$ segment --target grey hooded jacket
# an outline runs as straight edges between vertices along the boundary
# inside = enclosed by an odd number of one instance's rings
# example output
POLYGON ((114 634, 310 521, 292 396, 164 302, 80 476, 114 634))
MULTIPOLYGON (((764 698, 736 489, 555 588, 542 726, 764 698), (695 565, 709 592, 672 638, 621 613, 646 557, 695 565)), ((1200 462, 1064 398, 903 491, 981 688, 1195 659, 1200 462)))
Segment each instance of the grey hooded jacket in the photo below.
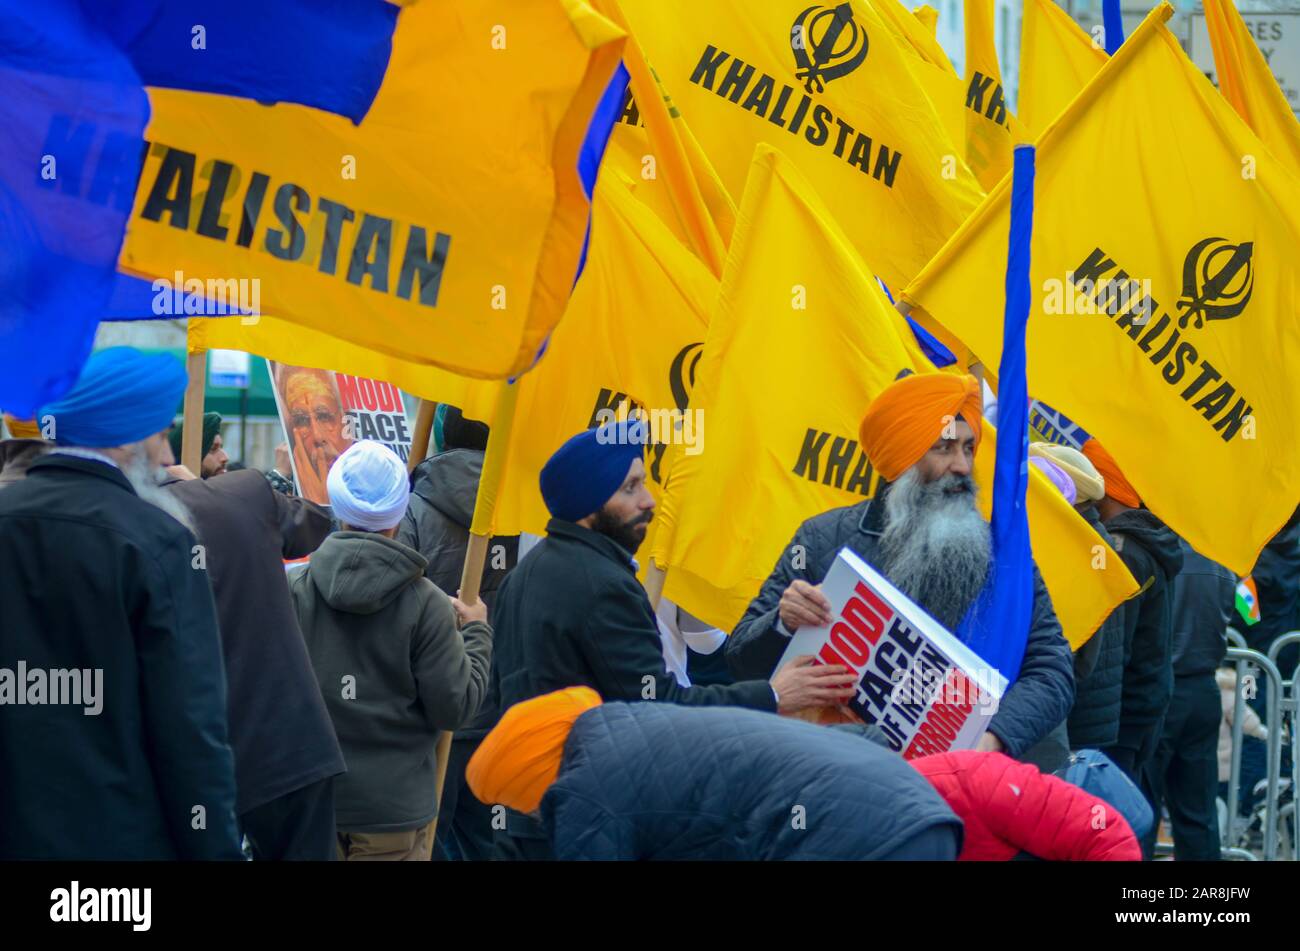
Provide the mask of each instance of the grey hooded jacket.
POLYGON ((349 772, 335 780, 337 826, 352 831, 395 831, 421 827, 436 816, 434 751, 439 731, 460 729, 477 711, 488 685, 492 632, 488 625, 474 621, 459 631, 451 601, 424 576, 426 562, 416 551, 378 534, 351 531, 332 534, 290 583, 297 614, 325 703, 335 727, 349 772))

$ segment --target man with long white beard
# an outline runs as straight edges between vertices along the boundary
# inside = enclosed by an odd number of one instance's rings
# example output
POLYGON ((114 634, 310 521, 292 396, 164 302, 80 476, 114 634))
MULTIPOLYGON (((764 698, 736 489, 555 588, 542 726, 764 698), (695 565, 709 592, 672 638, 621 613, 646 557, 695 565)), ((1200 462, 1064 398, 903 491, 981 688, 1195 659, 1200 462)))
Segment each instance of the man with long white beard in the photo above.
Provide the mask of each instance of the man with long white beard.
MULTIPOLYGON (((736 677, 769 676, 785 650, 792 632, 801 627, 830 623, 830 604, 819 587, 839 551, 846 546, 872 565, 940 623, 954 633, 989 579, 992 562, 990 527, 977 510, 972 468, 980 437, 981 387, 974 377, 937 373, 907 375, 882 391, 867 410, 860 431, 861 445, 882 480, 874 498, 805 520, 727 642, 725 654, 736 677)), ((979 747, 1020 757, 1066 718, 1074 697, 1071 654, 1045 588, 1035 568, 1033 609, 1027 646, 1019 675, 1004 697, 979 747)))
POLYGON ((225 680, 212 596, 202 557, 179 502, 157 486, 163 465, 173 461, 166 435, 187 383, 184 368, 176 358, 118 347, 93 354, 72 390, 37 413, 57 445, 28 468, 27 477, 0 493, 0 812, 0 859, 87 860, 239 859, 233 758, 227 741, 225 680))

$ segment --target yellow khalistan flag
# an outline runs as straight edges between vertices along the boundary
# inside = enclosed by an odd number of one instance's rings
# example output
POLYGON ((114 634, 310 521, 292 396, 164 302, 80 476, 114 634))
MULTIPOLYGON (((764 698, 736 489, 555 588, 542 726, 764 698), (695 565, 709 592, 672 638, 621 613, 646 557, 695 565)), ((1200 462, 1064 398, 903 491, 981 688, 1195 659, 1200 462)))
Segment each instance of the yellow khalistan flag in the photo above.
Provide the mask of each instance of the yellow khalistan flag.
MULTIPOLYGON (((1294 442, 1300 427, 1300 392, 1292 379, 1300 361, 1300 179, 1266 149, 1186 56, 1164 23, 1173 10, 1165 2, 1152 13, 1037 143, 1032 276, 1035 290, 1027 331, 1029 391, 1094 434, 1110 452, 1150 509, 1200 552, 1243 575, 1300 501, 1300 461, 1294 442)), ((1005 180, 903 294, 916 316, 957 347, 963 343, 990 368, 1000 360, 1010 188, 1005 180)))
POLYGON ((315 368, 383 380, 426 400, 449 403, 460 408, 468 418, 484 421, 491 420, 500 382, 472 380, 436 367, 395 358, 328 335, 318 330, 266 315, 256 317, 188 318, 187 347, 189 352, 223 349, 240 350, 281 363, 315 368))
POLYGON ((1204 7, 1220 92, 1278 159, 1288 163, 1293 170, 1300 171, 1300 126, 1261 52, 1231 0, 1204 0, 1204 7))
POLYGON ((1063 110, 1105 63, 1108 58, 1103 47, 1094 42, 1054 0, 1024 0, 1020 55, 1020 73, 1018 99, 1018 119, 1034 137, 1039 135, 1063 110))
POLYGON ((918 11, 911 13, 897 0, 864 0, 891 31, 915 80, 926 92, 948 138, 948 146, 955 160, 959 155, 964 161, 966 134, 966 110, 963 103, 966 88, 936 38, 934 26, 937 22, 937 12, 933 24, 927 30, 918 11))
POLYGON ((682 117, 640 55, 640 49, 630 40, 625 48, 624 61, 630 76, 622 113, 613 127, 601 165, 601 174, 621 175, 641 203, 650 207, 681 242, 693 251, 715 276, 720 276, 735 217, 735 205, 682 117))
POLYGON ((1011 169, 1013 147, 1025 141, 1028 137, 1007 105, 995 43, 994 30, 994 0, 965 0, 964 15, 965 55, 966 161, 983 188, 988 191, 1011 169))
POLYGON ((152 88, 148 151, 118 266, 125 272, 155 278, 258 281, 261 311, 379 352, 480 377, 502 377, 526 370, 568 303, 589 212, 576 164, 594 110, 621 56, 624 33, 581 0, 516 0, 505 7, 471 0, 404 5, 397 20, 388 68, 371 108, 358 125, 341 116, 294 104, 263 105, 246 99, 152 88))
POLYGON ((953 145, 928 96, 914 78, 893 35, 870 6, 858 0, 831 6, 810 6, 803 0, 713 0, 703 3, 680 0, 618 0, 627 25, 731 194, 741 194, 755 144, 765 142, 785 151, 838 210, 851 241, 889 284, 899 286, 914 275, 979 201, 982 191, 963 162, 953 162, 953 145))
POLYGON ((938 11, 934 8, 928 5, 923 5, 913 11, 914 16, 922 23, 931 37, 937 37, 937 29, 938 11))
MULTIPOLYGON (((936 372, 921 353, 901 315, 894 310, 828 210, 790 160, 768 146, 758 146, 716 306, 713 311, 690 407, 708 423, 702 453, 676 457, 651 549, 657 564, 667 569, 664 596, 721 629, 732 630, 802 521, 832 508, 854 504, 873 495, 879 480, 855 438, 866 406, 902 369, 936 372)), ((1105 544, 1038 472, 1031 470, 1027 508, 1035 557, 1070 643, 1082 644, 1114 607, 1138 588, 1118 557, 1104 558, 1105 544)), ((987 423, 975 469, 983 512, 988 516, 995 452, 995 433, 987 423)))
MULTIPOLYGON (((644 413, 659 444, 647 452, 648 486, 656 498, 667 467, 665 447, 674 432, 675 412, 686 408, 718 281, 702 262, 675 237, 653 211, 633 198, 625 179, 602 167, 595 191, 590 245, 586 265, 564 316, 536 367, 518 381, 518 401, 494 517, 493 534, 543 533, 549 516, 541 497, 538 481, 542 465, 568 437, 608 419, 644 413)), ((679 433, 682 442, 698 441, 706 435, 687 417, 679 433)))

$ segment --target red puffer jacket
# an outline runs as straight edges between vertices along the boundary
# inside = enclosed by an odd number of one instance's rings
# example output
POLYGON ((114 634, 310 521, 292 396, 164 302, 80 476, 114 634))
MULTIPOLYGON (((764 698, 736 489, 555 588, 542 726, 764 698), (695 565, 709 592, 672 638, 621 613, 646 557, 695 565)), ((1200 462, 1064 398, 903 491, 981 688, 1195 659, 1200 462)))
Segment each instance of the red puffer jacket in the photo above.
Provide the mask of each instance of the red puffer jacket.
POLYGON ((964 841, 958 860, 983 861, 1007 861, 1023 850, 1040 859, 1055 861, 1140 861, 1141 849, 1127 821, 1104 801, 1057 777, 1039 772, 1036 767, 1016 761, 998 752, 956 751, 917 758, 910 761, 930 782, 965 825, 964 841))

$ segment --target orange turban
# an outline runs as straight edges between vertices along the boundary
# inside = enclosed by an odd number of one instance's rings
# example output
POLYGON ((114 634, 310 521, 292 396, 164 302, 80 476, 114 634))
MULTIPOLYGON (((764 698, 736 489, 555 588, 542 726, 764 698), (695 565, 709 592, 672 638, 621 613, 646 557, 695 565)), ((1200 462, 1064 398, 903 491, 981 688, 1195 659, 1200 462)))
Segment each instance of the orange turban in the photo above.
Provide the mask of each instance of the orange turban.
POLYGON ((13 438, 41 439, 42 435, 39 425, 33 420, 19 420, 6 412, 3 417, 7 427, 13 438))
POLYGON ((974 376, 932 372, 910 375, 894 382, 880 393, 869 406, 860 427, 860 442, 874 468, 887 480, 892 482, 921 459, 943 433, 950 419, 960 414, 973 430, 976 451, 981 437, 982 397, 981 386, 974 376))
POLYGON ((1105 494, 1115 500, 1132 508, 1138 508, 1141 504, 1140 496, 1124 476, 1111 454, 1094 438, 1090 438, 1082 447, 1082 452, 1103 477, 1105 494))
POLYGON ((545 793, 558 775, 565 743, 573 724, 580 715, 602 703, 600 696, 588 687, 571 687, 521 702, 509 708, 494 729, 489 732, 467 764, 465 777, 474 795, 485 804, 503 804, 517 811, 527 813, 537 810, 545 793))

